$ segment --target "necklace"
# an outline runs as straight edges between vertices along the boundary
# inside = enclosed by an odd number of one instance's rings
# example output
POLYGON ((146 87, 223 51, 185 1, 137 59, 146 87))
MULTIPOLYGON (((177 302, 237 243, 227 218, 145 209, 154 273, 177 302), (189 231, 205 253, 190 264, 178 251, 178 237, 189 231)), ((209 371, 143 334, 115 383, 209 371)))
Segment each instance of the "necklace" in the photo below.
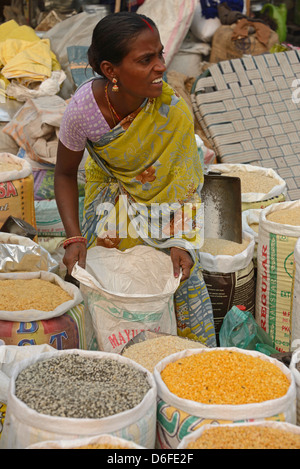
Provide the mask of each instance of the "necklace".
POLYGON ((112 119, 114 123, 115 126, 117 122, 116 123, 115 116, 119 122, 121 119, 118 115, 111 103, 109 99, 108 92, 108 86, 109 82, 108 81, 105 87, 105 95, 107 102, 111 115, 112 119))

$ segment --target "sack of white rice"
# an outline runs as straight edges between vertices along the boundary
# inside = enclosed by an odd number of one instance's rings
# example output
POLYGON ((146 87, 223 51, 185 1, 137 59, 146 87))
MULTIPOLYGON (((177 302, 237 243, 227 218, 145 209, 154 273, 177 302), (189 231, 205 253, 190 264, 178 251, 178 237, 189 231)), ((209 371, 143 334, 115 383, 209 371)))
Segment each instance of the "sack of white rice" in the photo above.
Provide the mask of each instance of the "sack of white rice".
POLYGON ((209 171, 214 172, 220 172, 223 176, 239 177, 241 181, 242 210, 255 209, 261 209, 271 204, 283 201, 285 201, 287 192, 287 186, 285 181, 271 168, 267 168, 245 164, 218 164, 209 166, 209 171))
POLYGON ((223 239, 205 239, 199 253, 204 278, 212 304, 217 342, 218 340, 219 332, 226 314, 234 305, 241 305, 245 306, 246 310, 254 314, 255 302, 255 283, 253 258, 255 242, 253 237, 249 233, 243 232, 243 243, 237 243, 223 239))
POLYGON ((255 317, 258 323, 270 336, 273 342, 273 347, 280 352, 289 352, 291 344, 291 308, 293 277, 294 250, 297 241, 300 236, 300 201, 292 201, 273 204, 263 209, 260 215, 260 224, 257 251, 257 273, 255 317))

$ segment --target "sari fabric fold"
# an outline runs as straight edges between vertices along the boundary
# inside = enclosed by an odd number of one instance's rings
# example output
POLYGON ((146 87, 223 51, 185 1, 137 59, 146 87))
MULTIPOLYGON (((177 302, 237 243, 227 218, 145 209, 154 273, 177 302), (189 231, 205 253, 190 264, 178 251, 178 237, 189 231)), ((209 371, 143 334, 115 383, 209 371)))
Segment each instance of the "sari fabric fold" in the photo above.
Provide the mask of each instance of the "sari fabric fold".
POLYGON ((215 338, 211 302, 202 276, 197 253, 203 242, 203 207, 201 203, 201 190, 203 183, 203 174, 195 140, 193 119, 184 100, 177 95, 170 86, 164 83, 162 95, 155 99, 145 100, 140 109, 128 116, 115 127, 105 134, 95 143, 88 141, 87 146, 89 153, 86 163, 86 186, 83 231, 88 241, 88 247, 97 245, 124 250, 140 244, 145 244, 169 252, 169 247, 180 247, 188 250, 195 262, 189 280, 181 282, 175 302, 180 318, 178 322, 178 334, 199 340, 210 346, 215 346, 215 338))

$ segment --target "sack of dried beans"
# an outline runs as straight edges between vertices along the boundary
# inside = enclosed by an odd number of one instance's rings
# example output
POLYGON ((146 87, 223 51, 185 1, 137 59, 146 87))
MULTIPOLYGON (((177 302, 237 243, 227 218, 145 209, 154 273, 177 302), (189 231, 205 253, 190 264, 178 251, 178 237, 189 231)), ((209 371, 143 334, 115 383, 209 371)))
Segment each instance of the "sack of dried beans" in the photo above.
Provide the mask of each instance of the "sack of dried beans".
POLYGON ((207 424, 188 435, 184 438, 177 449, 187 449, 191 450, 198 449, 300 449, 300 428, 295 425, 283 422, 271 421, 267 422, 252 422, 240 424, 239 423, 233 424, 213 425, 207 424))
POLYGON ((279 361, 259 352, 244 350, 233 347, 225 348, 212 348, 192 349, 170 355, 157 364, 154 370, 154 376, 157 386, 158 403, 157 420, 157 440, 160 448, 167 449, 177 448, 183 437, 198 427, 208 423, 219 424, 270 419, 280 414, 280 418, 292 424, 296 424, 296 393, 295 382, 290 370, 279 361))
POLYGON ((50 352, 21 362, 14 367, 8 395, 7 412, 2 436, 0 440, 0 449, 23 449, 32 444, 52 440, 73 440, 107 433, 130 440, 149 449, 154 448, 156 429, 156 399, 157 393, 155 381, 151 373, 130 359, 108 352, 76 350, 71 350, 50 352))

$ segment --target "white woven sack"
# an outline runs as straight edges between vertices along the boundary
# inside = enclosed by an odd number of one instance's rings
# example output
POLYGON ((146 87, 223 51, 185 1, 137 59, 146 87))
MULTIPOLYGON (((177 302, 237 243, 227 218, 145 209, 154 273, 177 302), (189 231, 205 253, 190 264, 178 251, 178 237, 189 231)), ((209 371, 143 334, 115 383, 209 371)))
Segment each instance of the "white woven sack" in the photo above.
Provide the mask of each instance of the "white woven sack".
POLYGON ((242 193, 241 197, 243 203, 249 203, 261 201, 266 201, 273 198, 278 196, 287 194, 287 186, 285 181, 271 168, 266 168, 252 165, 248 164, 219 164, 215 165, 211 165, 208 169, 212 172, 220 172, 225 174, 232 171, 241 171, 247 173, 252 173, 257 175, 268 176, 274 179, 277 184, 267 193, 255 193, 257 192, 242 193))
POLYGON ((170 392, 168 388, 161 377, 161 371, 165 368, 167 364, 178 360, 178 359, 200 353, 209 353, 215 350, 225 350, 226 348, 219 347, 208 349, 191 349, 172 354, 159 362, 154 369, 154 376, 157 386, 157 397, 167 407, 178 409, 178 414, 182 413, 187 414, 184 421, 184 427, 177 424, 176 430, 171 433, 164 426, 164 418, 160 419, 160 412, 158 412, 157 419, 157 429, 158 439, 164 448, 177 448, 183 437, 193 429, 198 426, 206 419, 221 423, 250 421, 257 421, 271 418, 280 415, 287 423, 296 424, 296 390, 295 381, 290 370, 282 363, 277 360, 259 352, 245 350, 233 347, 230 350, 250 355, 272 363, 279 367, 286 376, 290 382, 290 386, 285 396, 276 399, 254 404, 236 405, 212 405, 204 404, 181 398, 170 392))
POLYGON ((167 67, 169 65, 174 55, 178 50, 187 34, 193 19, 197 4, 197 0, 170 0, 166 1, 156 0, 147 0, 138 8, 137 13, 145 15, 154 21, 160 33, 161 41, 164 46, 164 56, 167 67))
POLYGON ((292 312, 291 325, 291 343, 293 348, 300 346, 300 237, 295 244, 294 255, 294 273, 292 295, 292 308, 291 314, 292 312), (298 339, 298 344, 297 342, 293 347, 293 343, 297 341, 298 339))
POLYGON ((0 157, 1 163, 5 163, 16 164, 20 166, 20 169, 15 169, 11 171, 0 171, 0 182, 6 182, 25 178, 32 174, 32 167, 28 162, 21 158, 17 156, 10 153, 0 153, 0 157))
POLYGON ((172 262, 169 255, 147 246, 136 246, 136 247, 122 251, 100 247, 95 247, 88 250, 86 265, 86 269, 82 269, 76 264, 71 275, 80 281, 85 304, 90 312, 98 345, 100 350, 119 353, 127 342, 140 332, 148 329, 175 335, 177 330, 174 303, 174 294, 180 283, 180 279, 174 277, 172 262))
POLYGON ((51 257, 50 253, 39 244, 27 237, 18 235, 13 233, 0 232, 0 272, 23 271, 35 271, 46 270, 55 273, 58 269, 58 263, 55 259, 51 257))
POLYGON ((56 351, 56 349, 47 344, 39 345, 22 346, 12 345, 5 345, 3 341, 0 348, 0 403, 8 404, 7 403, 9 391, 10 379, 11 379, 14 367, 21 361, 29 358, 33 356, 39 356, 43 353, 54 351, 56 351))
POLYGON ((300 426, 300 370, 300 347, 298 347, 292 354, 290 365, 290 369, 294 377, 296 385, 297 405, 297 425, 300 426))
MULTIPOLYGON (((270 428, 287 431, 296 434, 300 434, 300 427, 296 426, 296 425, 284 422, 268 421, 262 421, 260 422, 237 423, 231 424, 224 424, 221 426, 228 427, 247 427, 256 426, 270 428)), ((179 450, 186 449, 189 444, 200 438, 203 432, 215 426, 211 424, 205 424, 205 425, 184 437, 177 449, 179 450)), ((247 449, 247 441, 245 441, 245 449, 247 449)))
POLYGON ((44 441, 61 440, 73 440, 77 438, 86 438, 106 433, 132 440, 136 443, 149 449, 153 448, 155 441, 156 419, 156 385, 152 374, 147 370, 135 362, 123 356, 102 352, 94 352, 76 349, 70 349, 63 351, 50 352, 24 360, 15 366, 10 382, 7 409, 3 432, 0 442, 0 449, 25 449, 30 445, 44 441), (146 394, 141 402, 135 408, 101 419, 69 418, 57 417, 39 413, 31 408, 15 396, 15 382, 18 375, 22 370, 38 361, 60 356, 64 354, 78 354, 82 356, 100 359, 107 358, 128 364, 143 371, 147 376, 151 388, 146 394))
POLYGON ((25 322, 39 321, 59 317, 74 307, 78 305, 83 301, 81 293, 78 287, 71 283, 65 281, 59 276, 52 272, 42 271, 38 271, 36 272, 22 272, 0 273, 0 280, 35 279, 39 279, 51 282, 59 286, 70 295, 72 299, 65 302, 58 306, 52 311, 44 311, 36 309, 32 309, 19 311, 0 311, 0 320, 8 321, 25 322))
POLYGON ((282 210, 294 209, 300 207, 300 201, 295 201, 291 202, 282 202, 270 205, 260 212, 259 235, 257 249, 257 270, 256 303, 255 316, 258 323, 270 336, 273 342, 273 346, 280 352, 286 352, 290 351, 291 343, 291 330, 290 319, 293 278, 293 261, 295 245, 300 235, 300 225, 291 225, 272 222, 267 217, 272 213, 282 210))
POLYGON ((205 252, 199 252, 200 260, 202 268, 210 272, 218 272, 225 273, 236 272, 247 268, 252 261, 254 252, 255 242, 253 236, 247 232, 243 232, 243 240, 247 240, 250 242, 245 249, 241 252, 235 255, 213 255, 209 253, 205 252))
POLYGON ((132 441, 126 440, 123 438, 118 437, 108 434, 100 434, 102 435, 91 437, 83 438, 79 438, 71 440, 45 441, 28 446, 27 449, 73 449, 78 448, 89 445, 112 445, 112 450, 113 448, 120 449, 146 449, 142 446, 138 445, 132 441))

